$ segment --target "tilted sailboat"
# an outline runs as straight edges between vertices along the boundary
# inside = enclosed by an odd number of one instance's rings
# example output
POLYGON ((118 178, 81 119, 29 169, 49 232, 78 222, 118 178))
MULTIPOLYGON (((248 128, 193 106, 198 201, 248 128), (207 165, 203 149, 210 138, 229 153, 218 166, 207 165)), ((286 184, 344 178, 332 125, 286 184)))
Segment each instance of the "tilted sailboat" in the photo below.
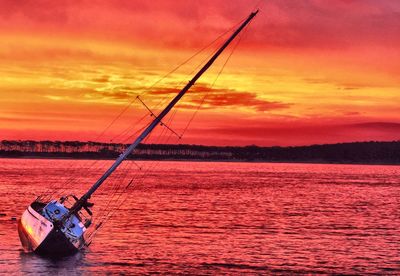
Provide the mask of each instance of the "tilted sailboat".
POLYGON ((84 195, 79 198, 73 195, 62 197, 58 200, 44 201, 39 198, 28 206, 18 223, 18 231, 21 242, 25 250, 35 252, 42 255, 57 256, 63 256, 72 254, 85 247, 86 243, 84 236, 85 232, 91 227, 92 217, 91 207, 94 205, 88 201, 94 193, 102 184, 117 168, 152 131, 157 125, 162 124, 162 120, 170 111, 175 105, 213 63, 224 50, 253 18, 257 15, 258 10, 250 14, 247 18, 208 61, 194 76, 172 100, 158 116, 154 116, 154 120, 150 124, 136 139, 115 161, 112 165, 92 186, 84 195), (69 206, 66 204, 72 199, 74 203, 69 206))

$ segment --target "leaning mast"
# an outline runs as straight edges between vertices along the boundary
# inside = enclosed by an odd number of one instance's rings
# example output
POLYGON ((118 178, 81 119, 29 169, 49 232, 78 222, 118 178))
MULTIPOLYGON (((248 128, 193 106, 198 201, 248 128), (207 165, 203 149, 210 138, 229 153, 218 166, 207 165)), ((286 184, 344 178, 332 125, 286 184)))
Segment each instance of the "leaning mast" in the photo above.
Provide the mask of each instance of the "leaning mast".
POLYGON ((102 184, 118 167, 127 157, 151 132, 162 120, 169 112, 175 105, 203 74, 214 62, 225 49, 243 29, 255 17, 259 10, 255 10, 257 11, 252 12, 248 17, 240 26, 227 40, 211 58, 174 98, 166 107, 151 123, 139 136, 116 160, 113 164, 92 186, 71 208, 68 213, 64 219, 66 219, 73 214, 77 212, 87 204, 87 201, 91 196, 102 184))

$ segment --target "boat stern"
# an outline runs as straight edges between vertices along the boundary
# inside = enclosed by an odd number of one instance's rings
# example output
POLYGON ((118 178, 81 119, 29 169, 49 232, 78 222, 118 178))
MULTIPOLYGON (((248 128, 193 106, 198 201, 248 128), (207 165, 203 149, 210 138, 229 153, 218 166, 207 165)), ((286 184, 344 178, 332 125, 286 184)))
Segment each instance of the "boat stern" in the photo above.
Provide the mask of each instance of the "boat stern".
POLYGON ((60 202, 54 200, 47 203, 44 203, 35 201, 25 210, 21 218, 18 222, 18 231, 22 246, 26 252, 34 252, 41 255, 58 256, 64 256, 73 254, 85 246, 84 234, 86 228, 77 216, 73 215, 64 221, 62 225, 56 221, 61 221, 64 215, 68 213, 68 209, 60 202))
POLYGON ((21 218, 18 222, 18 233, 24 250, 28 252, 32 252, 36 250, 38 246, 42 243, 54 228, 54 224, 45 218, 32 207, 33 203, 25 210, 21 218))

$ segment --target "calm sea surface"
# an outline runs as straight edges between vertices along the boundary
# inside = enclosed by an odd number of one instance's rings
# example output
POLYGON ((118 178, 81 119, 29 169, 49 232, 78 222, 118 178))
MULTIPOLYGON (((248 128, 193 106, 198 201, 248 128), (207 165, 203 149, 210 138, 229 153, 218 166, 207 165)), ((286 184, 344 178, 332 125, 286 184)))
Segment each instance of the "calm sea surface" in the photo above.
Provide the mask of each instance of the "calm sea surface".
POLYGON ((95 214, 108 214, 104 207, 112 208, 122 201, 120 208, 98 231, 88 249, 76 255, 58 260, 45 259, 22 250, 18 237, 16 220, 37 194, 45 192, 49 186, 52 191, 82 194, 104 170, 111 161, 94 162, 88 161, 58 160, 0 159, 0 272, 10 274, 88 274, 119 273, 136 274, 151 273, 172 274, 279 274, 300 273, 387 274, 400 275, 400 166, 319 165, 311 164, 286 164, 187 162, 129 162, 92 197, 95 214), (145 175, 145 178, 136 178, 125 194, 117 193, 136 175, 145 175))

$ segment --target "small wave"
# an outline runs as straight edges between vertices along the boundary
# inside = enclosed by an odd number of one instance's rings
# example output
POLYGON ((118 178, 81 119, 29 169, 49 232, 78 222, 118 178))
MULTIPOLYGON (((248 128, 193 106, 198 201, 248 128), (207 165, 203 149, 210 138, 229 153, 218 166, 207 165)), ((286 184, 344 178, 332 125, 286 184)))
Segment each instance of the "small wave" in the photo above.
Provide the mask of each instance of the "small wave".
POLYGON ((247 264, 224 263, 202 263, 202 266, 208 268, 217 267, 230 269, 245 270, 250 270, 257 271, 257 273, 264 272, 266 273, 281 274, 285 275, 290 274, 297 274, 301 275, 308 274, 319 274, 324 273, 324 271, 318 270, 301 270, 282 268, 274 268, 266 266, 259 266, 247 264))
POLYGON ((134 264, 126 262, 103 262, 102 265, 107 266, 124 266, 128 267, 129 266, 139 267, 143 267, 146 265, 142 263, 140 263, 134 264))

